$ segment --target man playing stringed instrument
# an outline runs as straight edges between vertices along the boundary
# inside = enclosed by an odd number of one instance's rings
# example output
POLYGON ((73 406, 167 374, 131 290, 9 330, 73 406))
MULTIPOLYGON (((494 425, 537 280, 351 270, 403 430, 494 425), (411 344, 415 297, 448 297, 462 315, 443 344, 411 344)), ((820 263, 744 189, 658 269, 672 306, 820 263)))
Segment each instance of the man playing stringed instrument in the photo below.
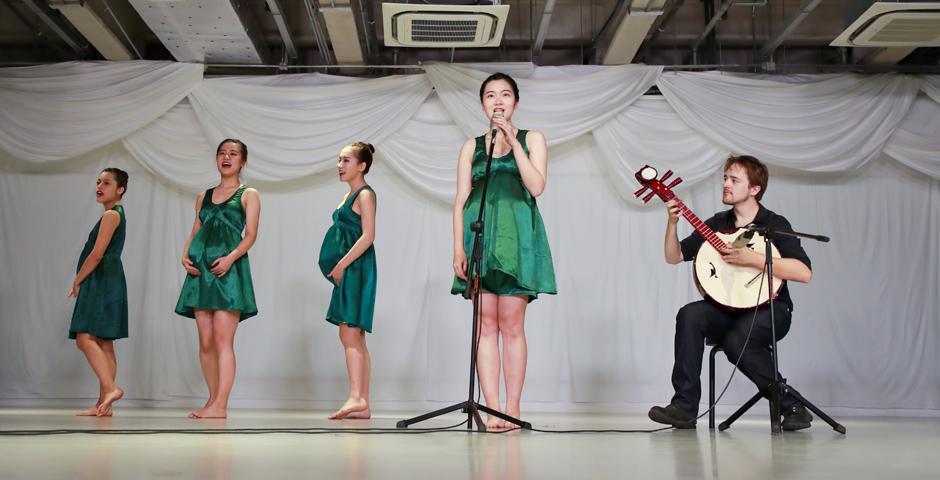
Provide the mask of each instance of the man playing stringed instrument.
MULTIPOLYGON (((685 305, 679 311, 676 318, 675 345, 675 362, 671 380, 676 393, 667 407, 653 406, 649 412, 650 420, 680 428, 695 428, 701 393, 700 379, 705 338, 718 339, 731 363, 737 362, 740 369, 767 397, 774 379, 774 364, 768 347, 772 342, 769 305, 734 311, 708 300, 702 300, 685 305)), ((733 208, 716 214, 704 223, 713 230, 727 232, 753 224, 780 230, 792 230, 787 219, 763 207, 759 202, 767 187, 768 170, 760 161, 750 156, 731 156, 725 163, 722 202, 733 208)), ((812 278, 811 263, 798 238, 782 235, 773 241, 781 256, 773 261, 773 276, 784 281, 774 301, 775 332, 778 340, 784 337, 790 328, 793 305, 786 284, 787 279, 807 284, 812 278)), ((680 242, 677 235, 677 224, 685 206, 676 199, 667 202, 668 216, 664 247, 666 263, 673 264, 689 261, 701 254, 700 249, 714 249, 697 230, 680 242)), ((797 430, 809 427, 813 416, 791 394, 781 395, 782 426, 784 430, 797 430)), ((751 267, 758 273, 764 270, 764 255, 750 248, 753 244, 736 247, 736 243, 720 251, 720 260, 733 266, 751 267)), ((757 280, 766 287, 767 278, 757 280)))

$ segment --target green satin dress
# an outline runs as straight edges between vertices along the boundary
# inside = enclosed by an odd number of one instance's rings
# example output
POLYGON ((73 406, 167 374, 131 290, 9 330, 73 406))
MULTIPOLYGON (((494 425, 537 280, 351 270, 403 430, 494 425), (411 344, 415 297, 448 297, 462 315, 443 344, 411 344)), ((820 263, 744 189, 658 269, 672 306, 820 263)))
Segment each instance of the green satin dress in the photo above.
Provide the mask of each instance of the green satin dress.
POLYGON ((335 285, 332 278, 328 275, 362 235, 361 216, 353 211, 352 207, 360 192, 365 189, 373 190, 370 186, 366 185, 351 194, 341 206, 332 213, 333 223, 326 234, 321 247, 318 264, 324 276, 334 285, 330 303, 326 316, 326 320, 336 325, 344 324, 362 329, 371 333, 376 295, 377 273, 374 245, 370 246, 364 253, 345 269, 339 285, 335 285))
MULTIPOLYGON (((500 296, 527 295, 531 302, 541 293, 556 294, 557 290, 551 254, 543 222, 534 198, 524 186, 512 150, 505 155, 492 160, 484 217, 484 243, 481 273, 482 289, 500 296)), ((482 181, 484 177, 487 157, 485 136, 476 137, 476 145, 472 162, 472 189, 463 208, 464 232, 464 248, 468 258, 472 251, 474 234, 470 229, 470 223, 477 221, 481 201, 482 181)), ((451 294, 462 294, 465 290, 466 282, 454 276, 451 294)), ((519 129, 517 137, 528 155, 528 150, 525 141, 527 131, 519 129)))
POLYGON ((195 318, 194 310, 224 310, 240 312, 240 321, 256 315, 257 311, 253 289, 249 260, 247 253, 233 263, 230 270, 223 277, 218 277, 210 272, 212 261, 229 254, 241 241, 246 219, 246 214, 241 201, 246 186, 242 184, 230 198, 219 204, 212 203, 213 188, 206 191, 199 213, 201 226, 192 240, 189 247, 188 256, 201 274, 196 277, 187 273, 175 311, 179 315, 195 318))
MULTIPOLYGON (((113 235, 101 261, 88 277, 81 283, 72 316, 68 338, 75 339, 78 333, 88 333, 102 339, 113 339, 126 338, 128 334, 128 305, 126 283, 122 262, 120 256, 122 252, 125 240, 126 225, 124 209, 120 204, 111 208, 120 214, 120 222, 113 235)), ((98 236, 101 220, 99 220, 91 231, 79 258, 76 273, 80 270, 87 257, 92 251, 98 236)))

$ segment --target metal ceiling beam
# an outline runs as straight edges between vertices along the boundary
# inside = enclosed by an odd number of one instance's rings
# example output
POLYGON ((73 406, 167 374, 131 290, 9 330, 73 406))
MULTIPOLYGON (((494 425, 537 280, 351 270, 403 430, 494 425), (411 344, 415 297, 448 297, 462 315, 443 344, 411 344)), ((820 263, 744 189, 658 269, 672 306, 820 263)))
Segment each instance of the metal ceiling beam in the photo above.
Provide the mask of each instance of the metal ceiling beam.
POLYGON ((81 57, 86 56, 91 49, 90 44, 79 34, 75 33, 73 28, 66 22, 62 20, 61 16, 58 12, 54 12, 44 0, 23 0, 23 4, 36 14, 43 22, 48 27, 55 33, 74 51, 81 57))
POLYGON ((283 9, 279 0, 265 0, 276 25, 286 52, 289 58, 297 58, 297 50, 291 34, 289 30, 283 14, 283 9))
POLYGON ((331 2, 331 7, 323 6, 319 10, 325 25, 334 58, 336 63, 346 64, 365 63, 366 54, 364 53, 363 42, 359 30, 357 16, 351 5, 338 2, 331 2))
POLYGON ((376 34, 371 2, 364 3, 364 0, 357 0, 351 3, 354 14, 358 17, 359 34, 364 44, 364 52, 367 63, 379 63, 380 52, 379 50, 380 46, 376 34))
POLYGON ((544 8, 533 47, 532 52, 533 57, 538 57, 541 53, 551 20, 555 4, 555 0, 547 0, 545 4, 544 8))
POLYGON ((262 63, 270 63, 273 61, 271 51, 268 45, 264 40, 263 35, 263 31, 260 22, 247 2, 240 0, 228 0, 232 8, 236 14, 241 25, 245 36, 254 48, 262 63))
POLYGON ((336 64, 336 61, 329 47, 328 36, 323 18, 319 10, 319 2, 316 0, 303 0, 304 7, 309 21, 321 56, 324 64, 336 64))
MULTIPOLYGON (((36 39, 44 39, 45 35, 40 25, 30 19, 27 19, 11 2, 11 0, 0 0, 20 22, 29 29, 36 39)), ((46 42, 49 48, 58 55, 64 58, 69 56, 69 52, 56 43, 46 42)), ((32 41, 28 41, 23 42, 31 47, 33 45, 32 41)), ((8 42, 6 45, 11 46, 8 42)))
POLYGON ((614 31, 628 13, 629 9, 629 1, 625 0, 619 0, 593 39, 593 41, 585 56, 588 58, 594 58, 599 48, 609 46, 615 34, 614 31))
POLYGON ((596 35, 594 44, 592 45, 592 49, 596 49, 599 40, 610 34, 610 30, 611 26, 620 21, 624 16, 628 14, 630 2, 626 0, 618 0, 611 13, 596 35))
MULTIPOLYGON (((787 42, 788 48, 809 49, 832 50, 828 43, 831 41, 831 36, 804 36, 794 37, 787 42)), ((677 35, 667 38, 663 38, 651 43, 648 40, 646 46, 650 49, 655 49, 690 48, 697 38, 697 36, 691 35, 677 35)), ((749 34, 724 34, 721 38, 722 49, 733 48, 741 48, 745 47, 753 51, 756 39, 749 34)), ((757 41, 764 41, 766 38, 757 37, 757 41)))
MULTIPOLYGON (((793 73, 806 72, 810 73, 825 72, 850 72, 871 73, 894 72, 928 74, 940 74, 940 65, 889 65, 829 64, 775 64, 775 73, 793 73)), ((683 64, 661 65, 666 71, 766 71, 767 63, 758 64, 721 64, 691 65, 683 64)), ((401 70, 420 71, 426 69, 425 64, 413 64, 389 65, 384 64, 328 65, 321 64, 297 65, 288 65, 285 69, 355 69, 388 70, 397 71, 401 70)), ((281 65, 231 64, 206 64, 206 68, 271 69, 279 69, 281 65)), ((36 65, 35 61, 23 64, 36 65)))
POLYGON ((789 21, 783 29, 768 40, 762 47, 760 51, 760 56, 765 57, 773 53, 776 49, 791 32, 797 28, 800 24, 823 0, 803 0, 798 13, 792 18, 789 21))
POLYGON ((133 48, 137 59, 142 59, 141 54, 133 44, 122 25, 106 0, 102 2, 106 13, 110 14, 114 24, 123 35, 124 41, 105 22, 99 12, 83 0, 50 0, 49 7, 60 12, 106 60, 119 61, 130 60, 135 58, 128 47, 133 48))
POLYGON ((685 0, 672 0, 669 6, 663 15, 659 17, 659 21, 651 27, 652 32, 634 57, 642 61, 646 55, 650 46, 657 38, 660 33, 664 31, 666 26, 672 19, 676 13, 683 4, 685 0))
POLYGON ((665 5, 665 0, 633 0, 626 15, 621 17, 619 24, 610 38, 602 61, 604 65, 619 64, 625 64, 633 62, 647 35, 656 23, 665 5))
POLYGON ((717 10, 710 20, 705 29, 699 36, 692 46, 693 53, 693 57, 702 41, 708 36, 728 10, 735 2, 735 0, 728 0, 717 10))

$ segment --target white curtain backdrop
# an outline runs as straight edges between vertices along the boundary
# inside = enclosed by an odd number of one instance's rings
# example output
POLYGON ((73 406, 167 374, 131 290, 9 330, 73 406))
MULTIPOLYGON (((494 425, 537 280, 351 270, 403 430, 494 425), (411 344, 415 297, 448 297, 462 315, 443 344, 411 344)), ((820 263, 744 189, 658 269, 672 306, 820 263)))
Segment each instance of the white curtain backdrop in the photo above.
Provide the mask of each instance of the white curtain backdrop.
POLYGON ((645 165, 656 166, 663 174, 668 168, 680 173, 686 185, 694 184, 708 177, 721 167, 730 152, 711 142, 705 137, 685 124, 663 97, 652 96, 642 98, 605 124, 595 129, 593 134, 600 147, 601 153, 600 160, 604 161, 611 183, 625 200, 630 200, 638 185, 633 174, 645 165))
MULTIPOLYGON (((520 105, 513 119, 519 125, 536 125, 546 135, 549 145, 559 144, 581 135, 606 122, 622 109, 627 107, 653 86, 662 71, 662 67, 653 67, 625 65, 582 74, 579 70, 552 71, 553 75, 562 77, 548 80, 522 79, 518 81, 520 92, 520 105)), ((475 136, 488 128, 488 121, 481 113, 479 90, 481 82, 488 76, 488 72, 447 64, 430 64, 426 70, 429 77, 444 105, 463 132, 469 136, 475 136)))
MULTIPOLYGON (((184 101, 175 106, 163 116, 145 127, 122 139, 123 144, 138 160, 141 166, 159 178, 174 179, 172 183, 193 191, 201 191, 218 179, 218 173, 214 163, 207 162, 206 158, 213 158, 215 145, 210 145, 200 127, 192 107, 188 102, 184 101)), ((254 150, 250 148, 249 153, 250 166, 244 170, 253 174, 255 169, 254 150)))
POLYGON ((932 98, 936 101, 940 103, 940 76, 925 76, 924 79, 924 91, 932 98))
POLYGON ((202 81, 202 65, 168 62, 132 61, 119 63, 97 62, 73 62, 55 65, 0 69, 0 147, 21 161, 44 162, 70 158, 109 144, 148 124, 174 106, 202 81))
MULTIPOLYGON (((120 382, 134 401, 157 405, 193 405, 204 395, 193 322, 172 313, 184 273, 177 263, 193 217, 194 193, 214 185, 213 148, 224 135, 242 138, 250 145, 245 180, 260 189, 263 204, 259 240, 250 253, 260 314, 242 324, 236 342, 239 365, 233 406, 327 406, 345 397, 345 367, 335 329, 323 320, 331 289, 316 268, 317 250, 344 189, 330 169, 341 146, 359 138, 376 144, 377 160, 369 179, 379 197, 377 249, 380 275, 374 335, 368 336, 375 366, 373 392, 379 407, 416 409, 427 403, 459 400, 465 394, 470 304, 448 293, 452 273, 450 217, 456 155, 462 140, 487 128, 478 100, 479 81, 490 72, 503 69, 520 77, 521 101, 517 126, 545 131, 551 145, 548 189, 539 199, 555 261, 560 293, 531 303, 527 317, 530 355, 524 400, 528 409, 572 411, 641 410, 668 400, 674 312, 696 296, 688 266, 670 267, 662 261, 663 208, 657 200, 644 207, 632 200, 633 172, 646 163, 684 177, 679 193, 700 216, 720 210, 720 166, 728 153, 751 153, 774 165, 765 205, 787 216, 798 230, 831 235, 831 244, 804 243, 815 267, 812 285, 791 287, 796 305, 793 329, 781 345, 782 370, 794 385, 820 405, 882 413, 940 413, 940 307, 938 275, 940 234, 940 83, 936 77, 834 75, 793 78, 663 73, 659 67, 536 67, 529 64, 430 65, 426 74, 365 80, 320 75, 203 79, 197 66, 154 62, 62 64, 0 71, 0 388, 0 403, 94 397, 97 386, 81 355, 66 338, 72 303, 65 295, 85 236, 101 213, 92 195, 96 173, 104 166, 121 166, 132 174, 127 197, 128 236, 124 256, 131 306, 131 338, 117 342, 120 382), (654 83, 665 95, 642 96, 654 83)), ((750 396, 752 387, 741 379, 723 403, 731 405, 750 396)))
POLYGON ((940 118, 940 103, 921 94, 914 102, 908 115, 898 127, 885 148, 884 152, 902 163, 920 172, 935 178, 940 178, 940 118))
POLYGON ((843 171, 857 168, 880 155, 885 142, 906 115, 922 84, 920 77, 901 75, 882 75, 863 77, 844 75, 809 83, 794 84, 707 73, 670 72, 661 76, 658 85, 663 94, 685 122, 714 142, 734 152, 754 155, 769 163, 807 171, 843 171))
POLYGON ((365 138, 378 142, 388 137, 413 115, 431 92, 431 85, 423 75, 382 78, 366 82, 342 83, 312 87, 253 85, 221 79, 206 80, 189 94, 193 110, 208 138, 240 137, 250 146, 256 146, 257 155, 248 150, 254 178, 271 181, 286 180, 321 172, 334 166, 337 154, 351 138, 365 138))

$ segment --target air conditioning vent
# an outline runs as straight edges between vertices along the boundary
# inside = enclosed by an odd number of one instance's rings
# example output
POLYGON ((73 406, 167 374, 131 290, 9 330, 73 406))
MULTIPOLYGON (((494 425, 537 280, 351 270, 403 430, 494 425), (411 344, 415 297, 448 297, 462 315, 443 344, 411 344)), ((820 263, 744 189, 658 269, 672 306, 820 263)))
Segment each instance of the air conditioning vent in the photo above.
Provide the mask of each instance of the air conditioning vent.
POLYGON ((406 4, 383 3, 384 30, 385 46, 396 47, 450 48, 499 47, 509 10, 509 5, 478 5, 468 6, 452 5, 406 4))
POLYGON ((940 46, 940 3, 893 3, 879 2, 874 4, 832 42, 830 46, 877 47, 933 47, 940 46))
POLYGON ((480 23, 477 19, 465 20, 423 19, 412 19, 411 26, 411 37, 413 41, 420 42, 472 42, 476 40, 478 27, 480 23))

